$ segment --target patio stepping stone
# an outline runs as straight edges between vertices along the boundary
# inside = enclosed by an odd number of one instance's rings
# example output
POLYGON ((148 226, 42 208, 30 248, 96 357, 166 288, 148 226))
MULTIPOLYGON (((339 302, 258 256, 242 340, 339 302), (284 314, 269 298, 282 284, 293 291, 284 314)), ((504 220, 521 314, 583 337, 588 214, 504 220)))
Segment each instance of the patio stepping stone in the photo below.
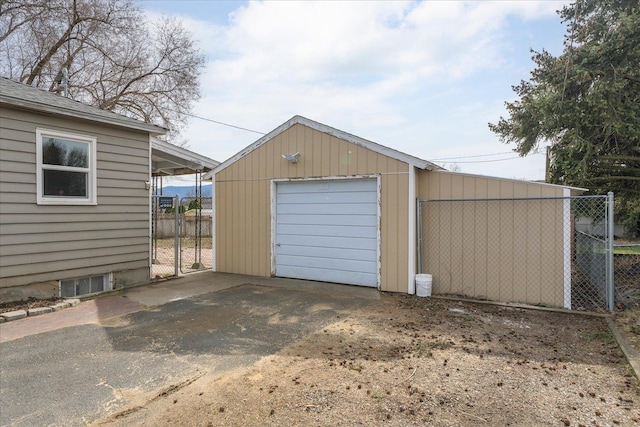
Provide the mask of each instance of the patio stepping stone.
POLYGON ((11 321, 21 319, 27 317, 27 311, 23 310, 15 310, 17 311, 6 312, 1 314, 0 316, 6 320, 4 321, 11 321))
POLYGON ((38 308, 34 308, 28 309, 28 315, 30 316, 34 316, 41 315, 47 313, 49 313, 53 311, 51 307, 40 307, 38 308))

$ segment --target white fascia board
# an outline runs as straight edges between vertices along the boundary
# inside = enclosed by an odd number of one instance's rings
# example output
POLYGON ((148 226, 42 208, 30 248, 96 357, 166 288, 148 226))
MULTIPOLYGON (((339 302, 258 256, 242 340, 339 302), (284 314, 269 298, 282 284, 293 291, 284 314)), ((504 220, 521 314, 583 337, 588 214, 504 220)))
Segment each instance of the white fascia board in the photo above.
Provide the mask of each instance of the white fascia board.
POLYGON ((407 163, 410 165, 423 170, 432 170, 441 169, 441 167, 432 163, 393 149, 356 136, 309 119, 298 115, 290 119, 222 163, 209 173, 205 175, 203 179, 210 179, 210 176, 220 172, 241 158, 247 155, 265 143, 297 124, 303 125, 320 132, 328 134, 340 139, 368 149, 391 158, 407 163))
POLYGON ((152 145, 152 150, 156 150, 166 154, 173 158, 168 161, 175 161, 175 159, 183 159, 185 164, 194 165, 201 165, 209 169, 213 169, 219 165, 219 162, 207 157, 167 142, 160 140, 156 138, 152 138, 151 147, 152 145))

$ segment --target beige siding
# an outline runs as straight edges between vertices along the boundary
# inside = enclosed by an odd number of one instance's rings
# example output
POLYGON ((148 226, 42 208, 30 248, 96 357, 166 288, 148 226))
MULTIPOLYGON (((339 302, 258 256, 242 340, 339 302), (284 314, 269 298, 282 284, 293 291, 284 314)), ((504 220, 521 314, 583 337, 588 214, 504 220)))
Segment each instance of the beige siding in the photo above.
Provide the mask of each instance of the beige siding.
POLYGON ((332 177, 381 174, 381 288, 388 291, 407 292, 408 278, 407 264, 408 250, 408 164, 382 155, 362 147, 300 124, 296 124, 221 171, 215 176, 216 218, 216 271, 263 276, 271 276, 271 180, 286 178, 332 177), (301 152, 301 159, 296 163, 290 163, 282 158, 282 154, 301 152))
MULTIPOLYGON (((454 294, 499 301, 546 305, 563 307, 564 277, 563 202, 558 200, 534 200, 530 201, 430 202, 422 211, 425 216, 423 223, 423 272, 433 275, 433 293, 454 294)), ((422 200, 537 198, 563 197, 563 188, 519 181, 452 173, 420 171, 417 178, 417 195, 422 200)))
MULTIPOLYGON (((122 271, 138 271, 135 277, 140 277, 139 270, 149 270, 149 197, 144 182, 149 180, 149 138, 147 133, 137 132, 80 121, 75 122, 29 112, 23 112, 3 107, 0 111, 0 257, 0 288, 4 288, 86 275, 122 271), (36 204, 36 128, 44 128, 77 134, 97 137, 97 206, 57 206, 36 204)), ((127 275, 117 275, 126 281, 127 275)))

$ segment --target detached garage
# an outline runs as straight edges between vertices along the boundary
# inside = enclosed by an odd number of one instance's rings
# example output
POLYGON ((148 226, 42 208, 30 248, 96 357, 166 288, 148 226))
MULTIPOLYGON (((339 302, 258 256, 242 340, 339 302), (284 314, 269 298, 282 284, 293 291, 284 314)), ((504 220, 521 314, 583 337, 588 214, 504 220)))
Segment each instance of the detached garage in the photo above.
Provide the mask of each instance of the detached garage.
MULTIPOLYGON (((567 194, 567 188, 543 184, 451 173, 432 163, 366 140, 297 115, 217 167, 208 175, 213 181, 215 209, 213 270, 246 275, 287 277, 374 287, 384 291, 415 293, 415 276, 417 272, 417 198, 475 198, 485 187, 484 197, 493 196, 495 187, 509 197, 518 197, 524 188, 524 194, 559 195, 567 194), (514 188, 518 192, 505 193, 506 188, 514 188)), ((559 284, 562 295, 564 272, 562 265, 557 268, 559 284)), ((551 242, 562 251, 567 242, 561 238, 551 242)), ((435 269, 450 268, 441 260, 429 265, 435 269)), ((474 269, 465 264, 465 277, 478 277, 468 272, 474 269)), ((447 237, 440 232, 437 236, 439 242, 447 242, 447 237)), ((434 292, 438 292, 438 277, 434 276, 434 292)), ((561 236, 563 224, 561 217, 559 223, 561 236)), ((561 264, 567 259, 560 257, 561 264)))

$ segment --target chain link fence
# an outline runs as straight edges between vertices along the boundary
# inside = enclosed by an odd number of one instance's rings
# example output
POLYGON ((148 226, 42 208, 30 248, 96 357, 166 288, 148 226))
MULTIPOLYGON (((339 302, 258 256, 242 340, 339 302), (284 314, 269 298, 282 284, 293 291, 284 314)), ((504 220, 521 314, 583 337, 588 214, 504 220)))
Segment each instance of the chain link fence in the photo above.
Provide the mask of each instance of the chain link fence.
POLYGON ((176 260, 177 248, 180 242, 176 238, 176 219, 174 214, 177 197, 153 195, 152 198, 152 263, 152 279, 158 279, 177 275, 176 260))
MULTIPOLYGON (((418 205, 419 272, 433 275, 433 293, 460 295, 473 298, 579 310, 604 311, 613 309, 613 265, 611 256, 613 236, 607 235, 607 225, 611 213, 607 196, 581 197, 567 198, 543 198, 456 200, 419 200, 418 205)), ((625 291, 625 295, 638 296, 631 291, 625 291)))
POLYGON ((212 268, 212 237, 213 205, 211 197, 183 197, 180 202, 180 270, 183 274, 212 268))
POLYGON ((616 308, 621 309, 640 309, 640 242, 622 242, 614 244, 614 273, 616 304, 616 308))

